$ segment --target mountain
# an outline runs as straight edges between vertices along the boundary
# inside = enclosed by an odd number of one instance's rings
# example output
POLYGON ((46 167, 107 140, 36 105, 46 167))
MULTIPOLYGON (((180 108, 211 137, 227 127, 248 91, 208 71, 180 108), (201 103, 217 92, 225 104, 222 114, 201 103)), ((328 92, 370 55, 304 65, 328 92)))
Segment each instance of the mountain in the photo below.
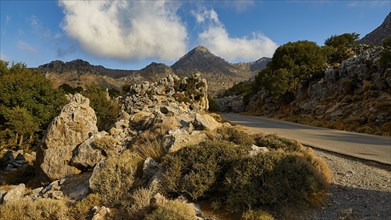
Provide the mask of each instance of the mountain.
POLYGON ((197 72, 201 73, 203 77, 207 79, 209 86, 209 94, 213 96, 217 95, 220 92, 231 87, 238 82, 247 80, 252 78, 262 69, 266 67, 266 63, 270 61, 270 58, 262 58, 254 62, 244 63, 232 64, 210 52, 208 49, 202 46, 198 46, 190 51, 176 62, 171 67, 175 73, 181 76, 187 76, 193 73, 197 72))
POLYGON ((126 84, 130 84, 144 80, 155 81, 170 74, 174 73, 181 76, 189 76, 194 73, 199 72, 203 77, 207 79, 209 87, 209 94, 213 96, 239 82, 253 78, 259 71, 263 69, 270 60, 270 58, 262 58, 253 62, 232 64, 213 54, 206 48, 202 46, 198 46, 190 51, 176 62, 171 67, 161 63, 157 63, 153 62, 141 70, 122 70, 106 68, 100 65, 92 65, 86 61, 78 59, 69 62, 55 61, 42 65, 37 68, 43 72, 45 76, 54 82, 55 86, 59 86, 66 83, 72 86, 85 86, 89 84, 93 84, 99 86, 108 88, 119 89, 126 84))
POLYGON ((256 61, 252 62, 243 62, 234 64, 232 65, 239 69, 242 69, 242 71, 253 72, 253 73, 257 73, 265 68, 266 68, 267 63, 271 61, 271 58, 265 57, 261 58, 256 61))
POLYGON ((381 25, 377 28, 368 34, 363 38, 360 41, 361 43, 375 45, 381 45, 383 40, 386 38, 391 37, 391 12, 390 12, 381 25))
POLYGON ((132 70, 125 70, 109 69, 104 67, 100 65, 96 66, 97 65, 92 65, 86 61, 79 59, 68 62, 63 62, 58 60, 50 62, 50 63, 42 65, 38 67, 43 73, 58 73, 60 74, 72 72, 80 74, 93 74, 105 76, 108 76, 112 78, 119 78, 128 76, 136 72, 132 70))
POLYGON ((223 59, 213 54, 206 48, 202 46, 198 46, 179 59, 176 63, 175 63, 170 67, 179 75, 184 76, 189 75, 196 72, 200 72, 206 74, 218 75, 237 76, 237 72, 236 68, 229 63, 223 59))

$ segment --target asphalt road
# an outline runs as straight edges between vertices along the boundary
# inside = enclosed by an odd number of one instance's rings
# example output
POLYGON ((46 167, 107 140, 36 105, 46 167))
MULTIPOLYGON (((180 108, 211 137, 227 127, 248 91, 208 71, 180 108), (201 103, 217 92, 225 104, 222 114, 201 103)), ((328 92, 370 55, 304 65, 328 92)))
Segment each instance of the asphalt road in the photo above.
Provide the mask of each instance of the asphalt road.
POLYGON ((250 128, 250 132, 260 132, 268 134, 273 134, 275 133, 280 136, 297 140, 303 144, 317 148, 363 159, 370 160, 386 164, 391 165, 391 137, 371 135, 336 130, 316 127, 287 122, 262 117, 239 115, 241 114, 220 114, 223 118, 234 123, 250 128))

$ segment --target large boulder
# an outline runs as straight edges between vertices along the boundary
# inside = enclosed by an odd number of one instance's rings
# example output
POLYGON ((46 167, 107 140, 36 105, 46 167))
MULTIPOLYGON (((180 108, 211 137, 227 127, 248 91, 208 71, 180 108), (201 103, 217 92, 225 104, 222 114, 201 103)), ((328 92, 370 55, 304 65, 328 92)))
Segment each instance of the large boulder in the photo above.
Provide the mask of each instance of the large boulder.
POLYGON ((9 203, 14 202, 23 198, 25 190, 25 185, 23 183, 16 186, 15 186, 4 195, 3 200, 3 204, 5 204, 9 203))
POLYGON ((52 180, 60 179, 68 175, 78 173, 78 169, 69 165, 69 161, 72 159, 72 153, 76 147, 98 131, 96 124, 97 120, 94 110, 89 105, 89 99, 79 94, 76 94, 70 97, 70 103, 64 106, 59 116, 53 119, 46 132, 43 139, 41 148, 37 157, 37 161, 40 165, 41 170, 52 180))

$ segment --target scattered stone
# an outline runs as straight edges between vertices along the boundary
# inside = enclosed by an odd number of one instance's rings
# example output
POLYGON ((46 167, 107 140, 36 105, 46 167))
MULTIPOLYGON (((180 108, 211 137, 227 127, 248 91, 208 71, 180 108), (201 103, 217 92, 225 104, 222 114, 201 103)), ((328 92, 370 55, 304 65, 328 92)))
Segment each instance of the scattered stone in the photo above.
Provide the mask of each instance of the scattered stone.
POLYGON ((24 185, 23 183, 16 186, 15 186, 4 195, 3 200, 3 204, 5 204, 17 201, 23 198, 25 190, 25 183, 24 185))
POLYGON ((264 147, 257 147, 259 146, 252 144, 254 145, 252 145, 249 147, 250 151, 249 149, 249 154, 250 156, 254 156, 260 154, 266 153, 269 152, 268 148, 264 147))
POLYGON ((92 210, 94 213, 92 219, 93 220, 104 220, 108 219, 109 216, 111 211, 110 208, 108 208, 104 206, 98 207, 100 206, 95 206, 95 208, 94 206, 92 210))

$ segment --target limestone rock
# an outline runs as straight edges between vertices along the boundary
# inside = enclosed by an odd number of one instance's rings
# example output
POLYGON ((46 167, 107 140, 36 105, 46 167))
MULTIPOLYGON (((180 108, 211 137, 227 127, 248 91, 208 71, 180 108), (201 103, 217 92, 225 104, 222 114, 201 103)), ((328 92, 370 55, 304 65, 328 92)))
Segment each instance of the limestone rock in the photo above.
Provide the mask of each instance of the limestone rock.
POLYGON ((110 212, 111 212, 110 208, 104 207, 106 206, 100 206, 102 207, 95 206, 95 208, 94 206, 92 210, 94 213, 92 219, 93 220, 104 220, 109 219, 110 212))
POLYGON ((252 144, 249 148, 249 154, 250 156, 254 156, 260 154, 269 152, 268 148, 264 147, 259 147, 253 144, 253 146, 252 144))
POLYGON ((98 133, 97 133, 92 136, 77 147, 74 151, 73 156, 70 162, 70 164, 76 167, 88 168, 92 168, 102 159, 106 157, 102 154, 102 150, 96 147, 94 143, 95 141, 100 139, 106 135, 107 135, 107 132, 103 131, 98 133))
POLYGON ((70 103, 64 106, 59 116, 53 119, 48 128, 43 138, 41 150, 37 159, 43 172, 52 180, 59 179, 71 174, 79 173, 77 169, 69 165, 69 161, 71 160, 73 150, 81 143, 98 131, 96 124, 97 120, 94 110, 89 105, 89 99, 79 94, 76 94, 70 98, 70 103))
POLYGON ((14 187, 4 195, 3 200, 3 204, 7 204, 8 203, 17 201, 23 198, 25 190, 25 186, 23 183, 14 187))
POLYGON ((184 130, 179 129, 174 131, 173 131, 163 139, 166 146, 166 149, 169 149, 169 152, 174 152, 179 150, 184 147, 198 144, 203 141, 204 141, 208 138, 206 134, 202 132, 198 131, 193 131, 195 132, 189 133, 184 130))
POLYGON ((150 180, 155 174, 156 173, 160 166, 156 161, 149 157, 144 161, 143 168, 143 172, 142 179, 146 180, 150 180))
POLYGON ((205 114, 201 114, 197 113, 196 115, 195 122, 196 126, 200 126, 201 128, 201 129, 205 130, 212 131, 216 129, 221 127, 222 125, 215 120, 212 116, 205 114))

